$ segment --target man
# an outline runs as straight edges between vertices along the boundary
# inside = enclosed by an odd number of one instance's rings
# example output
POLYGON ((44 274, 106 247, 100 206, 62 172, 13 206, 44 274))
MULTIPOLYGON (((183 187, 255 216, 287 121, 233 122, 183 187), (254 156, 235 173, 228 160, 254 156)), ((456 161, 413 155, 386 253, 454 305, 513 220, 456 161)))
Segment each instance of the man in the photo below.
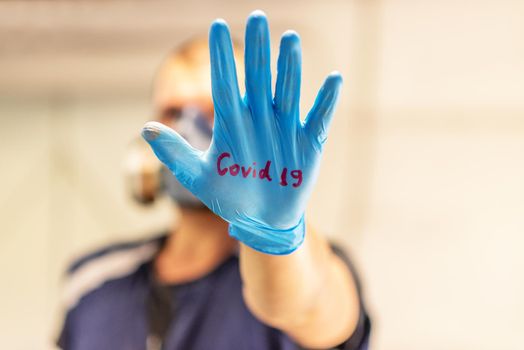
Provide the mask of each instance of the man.
POLYGON ((209 43, 211 63, 212 91, 208 90, 206 82, 209 64, 198 42, 188 44, 168 59, 159 72, 153 97, 161 122, 147 123, 142 133, 158 157, 167 166, 162 171, 162 186, 180 205, 180 218, 170 234, 148 241, 113 246, 79 260, 70 270, 69 309, 59 344, 64 349, 287 349, 314 348, 367 349, 370 329, 354 273, 344 256, 305 223, 304 209, 318 173, 320 157, 341 84, 341 77, 335 72, 327 78, 312 109, 303 124, 298 114, 301 67, 300 41, 296 32, 285 32, 281 41, 275 97, 272 98, 269 49, 269 31, 266 16, 256 10, 248 19, 246 30, 245 61, 246 95, 242 100, 238 89, 234 55, 228 28, 224 21, 218 20, 211 25, 209 43))

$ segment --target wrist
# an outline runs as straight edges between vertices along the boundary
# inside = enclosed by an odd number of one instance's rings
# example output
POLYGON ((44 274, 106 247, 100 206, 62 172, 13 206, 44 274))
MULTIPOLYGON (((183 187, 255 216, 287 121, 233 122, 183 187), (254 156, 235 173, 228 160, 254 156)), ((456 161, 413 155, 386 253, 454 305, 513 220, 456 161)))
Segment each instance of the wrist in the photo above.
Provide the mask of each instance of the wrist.
POLYGON ((251 248, 266 254, 277 255, 287 255, 294 251, 303 243, 305 235, 305 222, 303 215, 297 225, 288 229, 277 229, 269 228, 257 225, 229 224, 229 234, 233 237, 251 248))

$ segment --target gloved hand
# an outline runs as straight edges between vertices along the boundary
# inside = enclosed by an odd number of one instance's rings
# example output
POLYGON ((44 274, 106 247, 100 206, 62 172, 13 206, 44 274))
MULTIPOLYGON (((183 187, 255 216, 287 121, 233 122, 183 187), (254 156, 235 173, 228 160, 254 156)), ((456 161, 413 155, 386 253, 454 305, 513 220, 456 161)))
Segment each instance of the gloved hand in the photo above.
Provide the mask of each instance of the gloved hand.
POLYGON ((301 70, 301 52, 299 35, 291 31, 285 32, 281 39, 275 97, 272 98, 270 63, 270 47, 268 23, 263 11, 254 11, 247 20, 245 52, 246 96, 242 99, 239 92, 231 40, 227 24, 222 20, 217 20, 211 25, 209 38, 211 61, 212 89, 215 116, 212 142, 208 150, 203 152, 195 149, 173 130, 157 122, 147 122, 142 133, 158 157, 174 174, 180 182, 214 212, 228 222, 230 235, 258 251, 278 255, 291 253, 302 243, 305 235, 304 211, 317 177, 322 150, 335 107, 342 81, 340 74, 332 73, 326 79, 306 120, 302 123, 299 116, 299 105, 301 70))

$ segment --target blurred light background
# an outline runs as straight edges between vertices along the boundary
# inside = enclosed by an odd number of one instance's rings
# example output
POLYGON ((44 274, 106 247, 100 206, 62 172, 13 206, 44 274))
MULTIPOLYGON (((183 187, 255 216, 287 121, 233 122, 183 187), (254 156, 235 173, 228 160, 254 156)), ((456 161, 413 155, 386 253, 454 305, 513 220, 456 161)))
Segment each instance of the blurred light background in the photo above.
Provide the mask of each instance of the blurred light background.
POLYGON ((168 224, 172 212, 166 200, 147 210, 133 204, 125 190, 122 164, 128 143, 137 136, 144 122, 152 118, 149 92, 153 73, 168 50, 195 34, 206 34, 210 22, 217 17, 226 18, 236 36, 242 39, 245 20, 250 11, 260 7, 268 14, 272 32, 275 61, 280 33, 292 27, 301 34, 304 52, 302 113, 308 110, 325 75, 337 68, 345 77, 344 91, 327 147, 319 183, 310 203, 310 222, 351 251, 361 272, 374 322, 373 349, 396 350, 522 349, 524 326, 524 2, 507 0, 451 1, 408 0, 272 1, 8 1, 0 2, 0 275, 0 342, 3 349, 49 349, 60 318, 60 280, 71 257, 109 242, 156 233, 168 224))

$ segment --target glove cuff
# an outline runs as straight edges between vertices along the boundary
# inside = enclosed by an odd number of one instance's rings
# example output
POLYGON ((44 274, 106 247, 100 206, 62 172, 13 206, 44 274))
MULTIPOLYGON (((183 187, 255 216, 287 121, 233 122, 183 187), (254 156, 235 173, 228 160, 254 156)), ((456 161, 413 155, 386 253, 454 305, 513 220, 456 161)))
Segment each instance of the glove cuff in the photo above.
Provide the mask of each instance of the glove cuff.
POLYGON ((305 227, 304 216, 302 216, 298 224, 290 229, 282 230, 274 229, 258 226, 246 226, 239 224, 229 224, 229 235, 254 249, 263 253, 274 255, 286 255, 291 253, 294 251, 303 243, 305 235, 305 227))

